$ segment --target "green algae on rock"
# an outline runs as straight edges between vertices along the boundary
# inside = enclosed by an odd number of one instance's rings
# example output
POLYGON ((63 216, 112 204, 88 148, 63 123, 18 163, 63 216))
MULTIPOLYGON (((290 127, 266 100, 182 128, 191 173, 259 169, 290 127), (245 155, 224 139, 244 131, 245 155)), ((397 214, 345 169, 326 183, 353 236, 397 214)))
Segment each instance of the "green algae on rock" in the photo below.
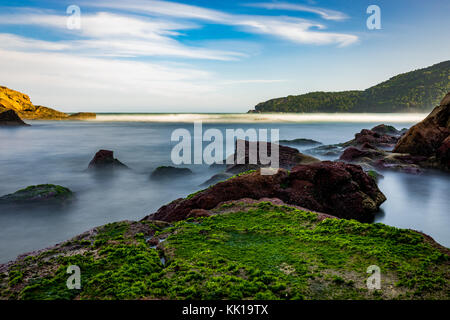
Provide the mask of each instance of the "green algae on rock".
POLYGON ((353 220, 321 218, 319 214, 284 205, 275 205, 270 202, 249 203, 237 201, 218 206, 210 212, 211 216, 185 220, 172 225, 156 221, 118 222, 99 227, 49 249, 22 256, 15 261, 0 266, 0 299, 255 299, 449 299, 449 250, 437 244, 430 238, 416 231, 399 229, 381 224, 365 224, 353 220), (81 270, 81 290, 70 290, 66 288, 67 275, 66 270, 69 265, 78 265, 81 270), (380 266, 381 274, 381 290, 369 290, 366 285, 367 268, 372 265, 380 266))
POLYGON ((26 188, 19 190, 14 193, 10 194, 0 197, 0 204, 61 204, 65 203, 73 198, 73 193, 70 189, 58 185, 48 184, 42 184, 40 185, 30 186, 26 188))

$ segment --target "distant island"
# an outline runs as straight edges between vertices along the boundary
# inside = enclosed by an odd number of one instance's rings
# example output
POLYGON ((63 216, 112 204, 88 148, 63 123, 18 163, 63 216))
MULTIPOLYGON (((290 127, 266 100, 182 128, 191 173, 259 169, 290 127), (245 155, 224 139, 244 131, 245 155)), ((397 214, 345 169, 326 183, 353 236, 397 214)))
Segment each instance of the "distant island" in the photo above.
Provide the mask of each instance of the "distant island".
POLYGON ((29 96, 21 92, 13 90, 3 86, 0 86, 0 114, 10 110, 13 110, 21 119, 36 120, 83 120, 97 117, 95 113, 88 113, 84 112, 71 114, 64 113, 47 107, 33 104, 30 99, 29 96))
POLYGON ((450 60, 428 67, 397 75, 388 80, 362 91, 358 90, 335 92, 312 92, 305 94, 272 99, 258 104, 248 113, 279 112, 307 113, 320 112, 370 112, 374 113, 389 112, 428 112, 439 103, 442 98, 450 89, 450 60))

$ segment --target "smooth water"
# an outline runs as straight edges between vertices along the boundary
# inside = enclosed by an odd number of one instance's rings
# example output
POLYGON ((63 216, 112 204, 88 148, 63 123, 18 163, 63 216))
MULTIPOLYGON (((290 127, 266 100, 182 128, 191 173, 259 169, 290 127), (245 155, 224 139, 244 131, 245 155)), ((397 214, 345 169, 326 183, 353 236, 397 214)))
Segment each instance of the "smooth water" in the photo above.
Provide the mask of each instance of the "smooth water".
MULTIPOLYGON (((155 182, 150 179, 151 170, 161 165, 171 165, 170 154, 175 142, 170 141, 172 132, 181 127, 193 132, 193 124, 188 122, 170 123, 161 121, 155 122, 109 119, 109 121, 70 122, 66 121, 29 121, 32 127, 10 128, 0 128, 0 195, 11 193, 30 185, 49 183, 66 186, 76 193, 76 202, 61 209, 50 211, 36 208, 8 210, 2 208, 0 214, 0 263, 9 261, 22 253, 47 247, 70 238, 96 226, 115 221, 139 219, 155 211, 161 206, 179 197, 183 197, 202 188, 198 186, 220 170, 211 168, 207 165, 188 165, 195 173, 188 178, 175 179, 164 182, 155 182), (130 167, 130 171, 117 172, 109 177, 99 176, 85 170, 93 156, 101 148, 115 151, 115 157, 130 167)), ((376 221, 395 226, 423 231, 445 246, 450 246, 450 237, 448 230, 450 223, 450 175, 440 173, 417 176, 391 172, 385 172, 379 186, 388 199, 382 206, 382 212, 376 217, 376 221)), ((203 129, 216 128, 222 130, 239 128, 280 129, 280 139, 307 138, 317 140, 325 144, 347 141, 363 128, 370 128, 383 121, 362 122, 350 121, 277 122, 228 121, 224 119, 222 124, 218 120, 203 124, 203 129)), ((409 127, 413 122, 389 122, 398 128, 409 127)))

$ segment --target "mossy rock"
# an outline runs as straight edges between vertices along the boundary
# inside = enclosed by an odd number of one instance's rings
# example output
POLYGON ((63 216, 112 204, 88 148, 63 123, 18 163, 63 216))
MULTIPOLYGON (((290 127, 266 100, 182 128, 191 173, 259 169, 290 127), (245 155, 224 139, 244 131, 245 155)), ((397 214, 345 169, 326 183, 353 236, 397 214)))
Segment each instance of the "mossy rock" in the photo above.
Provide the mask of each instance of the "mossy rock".
POLYGON ((449 299, 449 251, 419 232, 404 230, 380 224, 365 224, 353 220, 321 218, 318 214, 268 202, 249 204, 239 203, 210 211, 212 216, 181 221, 169 226, 150 221, 112 223, 95 229, 51 249, 0 267, 0 299, 197 299, 201 300, 226 299, 449 299), (66 288, 67 268, 72 264, 81 268, 81 290, 70 290, 66 288), (368 266, 377 265, 381 270, 381 290, 368 289, 366 285, 368 266), (156 248, 150 243, 158 243, 156 248))
POLYGON ((58 185, 48 184, 42 184, 40 185, 30 186, 26 188, 19 190, 14 193, 10 194, 0 197, 0 204, 40 204, 38 203, 47 204, 62 204, 67 202, 73 199, 74 194, 70 189, 58 185))

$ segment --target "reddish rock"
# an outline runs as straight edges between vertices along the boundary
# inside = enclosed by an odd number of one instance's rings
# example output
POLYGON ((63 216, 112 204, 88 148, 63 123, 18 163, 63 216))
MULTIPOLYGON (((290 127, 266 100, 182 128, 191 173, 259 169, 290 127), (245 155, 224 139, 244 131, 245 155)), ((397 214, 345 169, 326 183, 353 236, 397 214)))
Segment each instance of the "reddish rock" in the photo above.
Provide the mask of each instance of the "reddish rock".
POLYGON ((344 150, 343 154, 340 156, 340 160, 351 162, 361 158, 366 157, 370 158, 374 156, 375 153, 376 155, 376 151, 372 150, 365 150, 359 149, 355 147, 348 147, 348 148, 344 150))
MULTIPOLYGON (((235 143, 235 152, 233 156, 234 164, 228 166, 226 172, 235 174, 238 173, 267 166, 266 164, 262 164, 259 155, 260 144, 257 142, 251 142, 244 140, 237 140, 235 143), (238 142, 244 143, 244 150, 242 157, 238 158, 237 150, 238 142), (256 159, 256 164, 255 161, 249 162, 253 159, 256 159), (255 155, 250 153, 255 151, 255 155), (254 156, 250 157, 250 155, 254 156)), ((300 153, 297 149, 281 145, 278 145, 279 159, 279 167, 281 168, 290 169, 295 166, 301 164, 307 164, 316 162, 320 162, 320 160, 310 156, 300 153)), ((271 154, 272 143, 267 142, 266 147, 266 153, 269 158, 271 154)))
POLYGON ((448 158, 448 138, 450 134, 450 93, 448 93, 439 106, 435 107, 433 111, 422 121, 410 128, 402 138, 398 142, 393 151, 399 153, 408 153, 412 155, 424 156, 429 158, 434 157, 436 158, 436 167, 446 170, 450 169, 448 158))
POLYGON ((317 163, 296 166, 289 172, 281 168, 275 175, 261 175, 258 171, 221 182, 199 193, 188 199, 178 199, 162 207, 155 213, 145 218, 151 220, 159 220, 171 222, 186 219, 193 209, 200 209, 209 210, 215 207, 221 202, 246 198, 258 200, 262 198, 278 198, 288 204, 295 205, 343 218, 353 218, 362 221, 367 221, 372 218, 372 214, 378 211, 380 204, 385 201, 385 197, 378 188, 375 182, 364 172, 360 166, 338 162, 325 161, 317 163))
POLYGON ((357 145, 361 145, 365 143, 368 143, 377 146, 393 146, 398 140, 398 138, 390 135, 384 134, 380 134, 374 131, 366 129, 362 129, 360 133, 355 134, 355 142, 357 145))
POLYGON ((119 160, 114 158, 113 151, 107 150, 99 150, 89 164, 88 169, 118 169, 129 168, 124 164, 119 161, 119 160))

